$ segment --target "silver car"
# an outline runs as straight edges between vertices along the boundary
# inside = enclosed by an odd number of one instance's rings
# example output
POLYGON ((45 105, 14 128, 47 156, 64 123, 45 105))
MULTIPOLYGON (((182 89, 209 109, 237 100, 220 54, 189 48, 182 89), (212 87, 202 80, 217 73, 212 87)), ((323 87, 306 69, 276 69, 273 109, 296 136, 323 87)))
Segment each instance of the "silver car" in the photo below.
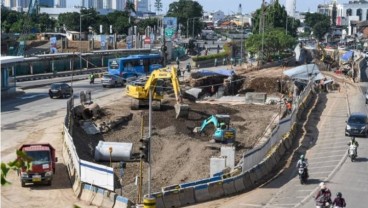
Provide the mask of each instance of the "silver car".
POLYGON ((112 87, 123 86, 124 84, 124 82, 122 78, 116 75, 105 74, 101 79, 102 86, 105 87, 107 86, 112 87))

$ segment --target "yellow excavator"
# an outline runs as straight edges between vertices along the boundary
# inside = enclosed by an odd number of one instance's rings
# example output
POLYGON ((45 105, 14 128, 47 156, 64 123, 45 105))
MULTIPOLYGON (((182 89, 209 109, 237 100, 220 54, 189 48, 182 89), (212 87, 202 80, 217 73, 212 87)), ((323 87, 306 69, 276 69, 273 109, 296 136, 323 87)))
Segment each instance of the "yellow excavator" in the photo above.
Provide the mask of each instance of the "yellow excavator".
POLYGON ((161 100, 165 97, 163 96, 165 81, 170 79, 172 84, 176 99, 175 110, 176 114, 176 118, 181 117, 187 117, 189 112, 189 108, 188 104, 183 104, 182 94, 179 83, 179 80, 177 76, 177 69, 174 67, 168 67, 155 70, 151 73, 149 77, 144 86, 140 86, 131 84, 127 85, 126 90, 127 88, 126 94, 132 98, 131 103, 131 109, 136 110, 140 109, 140 107, 149 105, 149 92, 151 88, 152 92, 152 110, 161 110, 161 100))

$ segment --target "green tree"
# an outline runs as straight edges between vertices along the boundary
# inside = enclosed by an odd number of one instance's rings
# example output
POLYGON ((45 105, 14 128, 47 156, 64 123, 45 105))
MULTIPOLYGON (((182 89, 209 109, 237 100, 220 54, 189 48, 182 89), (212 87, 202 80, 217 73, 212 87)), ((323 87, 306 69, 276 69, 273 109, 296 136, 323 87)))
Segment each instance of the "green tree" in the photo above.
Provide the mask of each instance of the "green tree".
POLYGON ((161 12, 162 10, 163 4, 162 6, 162 1, 160 0, 155 0, 154 6, 156 9, 157 13, 161 12))
MULTIPOLYGON (((270 29, 273 28, 282 28, 287 29, 287 33, 293 35, 291 36, 296 37, 297 33, 296 34, 297 27, 301 26, 300 25, 300 21, 288 16, 284 6, 279 5, 279 0, 275 0, 274 4, 269 5, 265 5, 263 6, 264 24, 265 31, 270 29)), ((262 12, 262 6, 260 9, 256 10, 256 11, 253 16, 252 20, 253 28, 253 32, 254 34, 262 32, 262 28, 260 28, 261 24, 262 12)))
POLYGON ((111 13, 110 13, 105 16, 105 18, 101 18, 101 22, 105 22, 105 25, 107 21, 109 23, 107 24, 112 25, 114 32, 120 34, 127 34, 128 32, 128 28, 130 27, 129 20, 129 16, 128 12, 122 11, 115 11, 111 13), (107 20, 106 22, 106 18, 107 20))
POLYGON ((262 34, 254 34, 249 37, 245 42, 246 50, 252 54, 256 54, 260 51, 262 50, 262 40, 263 38, 263 51, 264 53, 265 54, 261 55, 267 59, 272 58, 270 57, 275 56, 284 50, 292 48, 296 43, 296 39, 290 35, 286 35, 284 29, 278 28, 276 28, 272 29, 266 30, 262 38, 262 34))
POLYGON ((13 161, 7 163, 1 162, 1 184, 2 186, 8 184, 10 184, 10 182, 6 180, 6 177, 10 170, 19 171, 22 167, 26 167, 27 171, 28 170, 31 168, 32 164, 31 165, 32 159, 23 152, 19 150, 16 151, 17 158, 13 161))
POLYGON ((132 13, 136 13, 134 2, 131 0, 126 0, 125 11, 129 13, 134 12, 132 13))
POLYGON ((181 0, 173 2, 169 5, 169 9, 167 13, 167 16, 172 17, 177 17, 178 23, 178 25, 181 24, 183 28, 180 30, 185 31, 191 34, 193 33, 192 24, 194 24, 194 34, 195 36, 200 33, 204 26, 199 20, 199 18, 203 16, 203 8, 197 1, 187 0, 181 0), (189 23, 187 28, 187 23, 188 19, 190 24, 189 23))
POLYGON ((149 27, 154 28, 154 26, 157 26, 157 18, 150 18, 146 19, 143 19, 138 22, 138 29, 141 34, 144 34, 145 33, 145 29, 149 26, 149 27))
POLYGON ((316 38, 320 40, 323 38, 324 34, 328 32, 330 28, 330 18, 326 15, 318 13, 306 13, 305 18, 305 24, 310 27, 312 28, 313 34, 316 38))

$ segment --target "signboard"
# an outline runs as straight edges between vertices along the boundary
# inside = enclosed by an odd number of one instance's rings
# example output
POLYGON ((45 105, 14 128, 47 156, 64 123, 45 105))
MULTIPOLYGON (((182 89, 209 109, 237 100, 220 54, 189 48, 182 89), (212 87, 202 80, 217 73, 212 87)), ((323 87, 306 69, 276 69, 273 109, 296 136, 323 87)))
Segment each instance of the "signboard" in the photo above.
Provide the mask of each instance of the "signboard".
POLYGON ((144 44, 151 44, 151 39, 147 36, 144 40, 144 44))
POLYGON ((133 48, 133 37, 134 36, 130 35, 126 37, 127 48, 129 49, 133 48))
POLYGON ((80 160, 81 181, 90 184, 113 191, 114 189, 114 172, 113 168, 105 166, 82 160, 80 160))
POLYGON ((50 40, 50 52, 51 54, 56 53, 57 53, 57 41, 56 37, 51 37, 50 40))
POLYGON ((164 29, 164 33, 166 40, 171 40, 173 36, 176 32, 177 28, 177 18, 175 17, 164 17, 163 22, 164 29))
POLYGON ((101 50, 106 50, 106 35, 101 35, 101 50))

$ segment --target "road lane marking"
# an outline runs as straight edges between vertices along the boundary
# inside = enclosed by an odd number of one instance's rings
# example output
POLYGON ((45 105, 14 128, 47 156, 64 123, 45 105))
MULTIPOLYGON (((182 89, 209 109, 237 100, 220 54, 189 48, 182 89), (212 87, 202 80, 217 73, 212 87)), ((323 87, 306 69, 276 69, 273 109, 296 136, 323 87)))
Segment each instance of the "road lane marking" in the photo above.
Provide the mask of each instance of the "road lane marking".
POLYGON ((320 162, 320 159, 324 159, 332 157, 334 158, 338 157, 342 157, 342 155, 330 155, 330 156, 316 157, 315 157, 308 159, 309 164, 311 162, 309 161, 315 160, 319 160, 320 162))
POLYGON ((308 170, 315 169, 324 168, 333 167, 334 167, 338 164, 334 165, 324 166, 312 167, 308 167, 308 170))
POLYGON ((32 95, 21 97, 19 98, 24 99, 29 99, 40 96, 45 96, 41 94, 37 94, 39 95, 32 95))

